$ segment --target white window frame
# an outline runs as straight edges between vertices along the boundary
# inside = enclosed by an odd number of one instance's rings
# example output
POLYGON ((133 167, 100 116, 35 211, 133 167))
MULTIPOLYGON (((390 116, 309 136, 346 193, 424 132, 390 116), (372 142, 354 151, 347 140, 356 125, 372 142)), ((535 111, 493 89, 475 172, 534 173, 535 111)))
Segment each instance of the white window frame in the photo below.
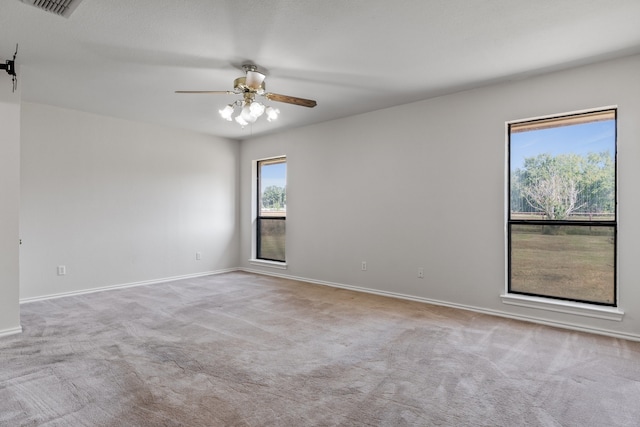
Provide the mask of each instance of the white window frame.
MULTIPOLYGON (((597 305, 586 303, 562 300, 540 296, 533 296, 509 293, 509 243, 508 230, 510 215, 509 211, 510 203, 510 166, 509 162, 510 138, 510 125, 520 123, 566 116, 577 115, 612 109, 618 109, 617 105, 609 106, 527 118, 509 121, 505 122, 505 145, 504 206, 504 224, 505 272, 504 291, 500 296, 503 303, 507 305, 574 315, 621 322, 625 314, 620 304, 620 287, 618 281, 615 285, 617 289, 615 307, 597 305)), ((619 281, 619 275, 616 270, 615 278, 619 281)), ((618 268, 618 263, 616 258, 616 268, 618 268)), ((615 217, 619 225, 619 218, 615 217)), ((618 167, 617 158, 615 167, 618 167)), ((618 214, 618 209, 616 209, 616 217, 618 214)), ((618 173, 615 175, 617 181, 618 173)), ((615 255, 618 257, 618 250, 615 255)))
POLYGON ((257 258, 257 245, 258 233, 257 226, 259 210, 258 201, 258 166, 260 162, 282 158, 288 160, 287 156, 283 154, 279 155, 258 159, 252 161, 251 182, 251 253, 248 262, 252 265, 276 269, 285 270, 289 267, 287 262, 266 260, 257 258))

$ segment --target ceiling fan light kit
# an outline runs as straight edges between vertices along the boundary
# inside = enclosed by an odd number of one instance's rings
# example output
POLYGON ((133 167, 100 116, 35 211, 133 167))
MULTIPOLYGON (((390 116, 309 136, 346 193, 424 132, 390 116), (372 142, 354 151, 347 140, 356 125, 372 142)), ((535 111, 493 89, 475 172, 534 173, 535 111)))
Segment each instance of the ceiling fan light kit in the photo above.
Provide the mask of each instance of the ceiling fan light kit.
POLYGON ((271 122, 277 119, 280 113, 279 109, 264 104, 255 100, 256 96, 261 96, 271 101, 287 103, 312 108, 317 105, 316 101, 312 100, 265 92, 265 81, 266 75, 258 70, 257 66, 252 64, 248 64, 243 66, 245 73, 245 77, 240 77, 234 80, 234 90, 230 91, 176 91, 176 93, 198 93, 221 94, 231 94, 242 95, 242 99, 239 99, 227 105, 219 111, 220 116, 227 121, 235 121, 243 127, 256 122, 259 117, 266 115, 267 121, 271 122), (239 110, 236 116, 236 109, 239 110))
POLYGON ((243 127, 251 123, 253 123, 261 116, 266 113, 266 117, 269 122, 277 119, 280 112, 278 109, 268 106, 256 101, 247 102, 239 100, 231 104, 229 104, 219 111, 220 116, 227 121, 232 121, 237 107, 240 107, 240 113, 235 117, 235 121, 243 127))

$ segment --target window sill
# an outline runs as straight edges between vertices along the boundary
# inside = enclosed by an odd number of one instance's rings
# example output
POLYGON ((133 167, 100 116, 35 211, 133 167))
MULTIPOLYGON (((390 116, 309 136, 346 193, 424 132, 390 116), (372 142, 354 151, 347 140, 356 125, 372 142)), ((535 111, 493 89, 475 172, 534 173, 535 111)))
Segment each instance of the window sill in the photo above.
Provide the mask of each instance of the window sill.
POLYGON ((253 265, 285 270, 287 269, 287 263, 285 262, 272 261, 256 259, 249 259, 249 263, 253 265))
POLYGON ((582 303, 568 301, 554 300, 545 298, 511 294, 503 294, 501 297, 503 303, 505 304, 569 314, 621 322, 625 312, 619 308, 593 305, 582 303))

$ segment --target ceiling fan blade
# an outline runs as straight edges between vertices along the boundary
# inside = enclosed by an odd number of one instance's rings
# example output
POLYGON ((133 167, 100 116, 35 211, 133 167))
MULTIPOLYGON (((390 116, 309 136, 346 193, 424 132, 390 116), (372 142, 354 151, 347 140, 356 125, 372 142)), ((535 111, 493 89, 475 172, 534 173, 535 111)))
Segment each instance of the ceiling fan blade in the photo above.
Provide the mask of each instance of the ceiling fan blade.
POLYGON ((235 92, 231 91, 175 91, 175 93, 183 93, 202 94, 235 94, 235 92))
POLYGON ((317 102, 314 100, 300 98, 284 95, 272 93, 265 93, 264 95, 267 99, 278 102, 282 102, 302 106, 312 108, 316 106, 317 102))
POLYGON ((266 76, 261 73, 256 71, 248 70, 246 73, 246 80, 245 84, 252 89, 259 89, 264 81, 266 76))

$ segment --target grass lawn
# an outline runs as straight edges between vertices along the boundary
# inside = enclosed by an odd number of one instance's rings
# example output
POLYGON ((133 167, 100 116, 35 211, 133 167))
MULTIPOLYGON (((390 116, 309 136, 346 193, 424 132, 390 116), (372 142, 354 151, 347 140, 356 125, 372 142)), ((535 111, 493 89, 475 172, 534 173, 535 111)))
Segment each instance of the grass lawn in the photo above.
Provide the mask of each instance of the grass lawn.
POLYGON ((554 235, 531 232, 531 230, 514 228, 512 232, 511 265, 511 291, 521 292, 608 304, 614 302, 614 247, 612 234, 602 235, 603 228, 598 229, 600 235, 558 234, 554 235))

